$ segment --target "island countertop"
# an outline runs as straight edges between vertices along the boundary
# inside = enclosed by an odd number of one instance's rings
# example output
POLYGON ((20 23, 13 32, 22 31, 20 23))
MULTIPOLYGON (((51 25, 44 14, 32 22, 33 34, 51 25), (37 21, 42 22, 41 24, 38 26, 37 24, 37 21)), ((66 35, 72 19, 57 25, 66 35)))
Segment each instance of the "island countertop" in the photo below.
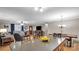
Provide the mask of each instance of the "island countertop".
POLYGON ((30 42, 31 41, 25 42, 27 41, 22 42, 18 42, 14 43, 11 44, 10 47, 12 51, 52 51, 58 46, 66 39, 63 38, 54 38, 52 39, 48 42, 42 42, 39 40, 34 40, 30 42))

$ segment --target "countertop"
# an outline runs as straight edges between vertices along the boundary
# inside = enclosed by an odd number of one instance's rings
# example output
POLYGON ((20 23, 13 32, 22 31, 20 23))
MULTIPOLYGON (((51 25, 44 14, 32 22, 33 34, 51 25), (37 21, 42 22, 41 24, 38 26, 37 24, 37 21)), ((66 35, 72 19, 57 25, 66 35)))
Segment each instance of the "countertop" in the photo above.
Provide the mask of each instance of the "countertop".
POLYGON ((11 50, 14 51, 52 51, 64 41, 64 38, 54 38, 52 39, 48 42, 41 42, 41 41, 37 39, 32 39, 34 40, 30 41, 25 40, 24 42, 20 42, 12 43, 10 46, 11 50))

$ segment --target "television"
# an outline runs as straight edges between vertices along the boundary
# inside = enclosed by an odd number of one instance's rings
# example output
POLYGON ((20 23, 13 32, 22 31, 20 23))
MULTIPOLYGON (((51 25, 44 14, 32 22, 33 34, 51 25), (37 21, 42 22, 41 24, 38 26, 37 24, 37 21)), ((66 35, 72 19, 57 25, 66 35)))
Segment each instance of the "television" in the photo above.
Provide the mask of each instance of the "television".
POLYGON ((36 26, 36 30, 42 30, 42 26, 36 26))

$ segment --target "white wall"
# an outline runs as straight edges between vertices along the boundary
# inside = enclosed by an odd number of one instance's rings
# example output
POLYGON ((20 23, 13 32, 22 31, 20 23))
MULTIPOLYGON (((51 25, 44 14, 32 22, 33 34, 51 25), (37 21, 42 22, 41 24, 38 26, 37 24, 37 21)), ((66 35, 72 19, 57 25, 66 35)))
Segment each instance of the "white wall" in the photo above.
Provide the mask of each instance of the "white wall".
MULTIPOLYGON (((8 32, 11 32, 11 24, 0 24, 0 29, 4 28, 4 25, 8 26, 8 28, 6 28, 8 32)), ((15 24, 15 31, 21 31, 21 25, 19 24, 15 24)))
MULTIPOLYGON (((65 21, 64 24, 68 26, 63 29, 63 33, 72 34, 79 34, 79 20, 74 20, 76 21, 65 21)), ((48 33, 54 33, 61 32, 60 27, 59 29, 58 24, 60 24, 60 22, 55 22, 53 23, 49 23, 48 26, 48 33)))
MULTIPOLYGON (((74 34, 79 34, 79 20, 76 20, 72 21, 65 21, 64 24, 68 26, 63 29, 63 33, 74 34)), ((60 22, 51 22, 53 23, 48 23, 48 33, 52 34, 53 33, 59 33, 61 31, 59 27, 58 29, 58 24, 60 24, 60 22)), ((15 31, 20 31, 21 29, 20 30, 21 26, 22 25, 17 24, 19 25, 15 25, 16 28, 15 31)), ((42 27, 43 29, 44 32, 46 30, 45 25, 40 25, 44 27, 42 27)), ((10 28, 10 24, 5 24, 9 26, 8 31, 8 32, 11 31, 10 28)), ((0 28, 4 28, 4 24, 0 24, 0 28)), ((36 26, 33 26, 33 30, 37 29, 36 28, 36 26)), ((39 25, 38 24, 38 26, 39 26, 39 25)))
POLYGON ((3 28, 4 28, 3 25, 0 24, 0 29, 3 28))
POLYGON ((4 28, 4 25, 8 26, 8 28, 6 28, 9 33, 11 31, 10 26, 10 24, 0 24, 0 29, 4 28))

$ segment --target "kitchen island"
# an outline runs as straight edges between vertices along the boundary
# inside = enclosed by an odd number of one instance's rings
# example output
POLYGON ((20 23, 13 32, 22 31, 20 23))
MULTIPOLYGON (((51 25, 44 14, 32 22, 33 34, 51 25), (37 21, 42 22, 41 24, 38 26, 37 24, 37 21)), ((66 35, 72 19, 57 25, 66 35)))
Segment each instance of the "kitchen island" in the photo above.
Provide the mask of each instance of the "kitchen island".
MULTIPOLYGON (((36 39, 35 39, 31 41, 26 41, 13 43, 10 45, 11 51, 59 51, 59 48, 56 48, 60 46, 63 41, 64 43, 65 38, 54 38, 52 39, 48 42, 41 42, 40 40, 36 39)), ((60 48, 60 50, 61 50, 61 49, 60 48)))

